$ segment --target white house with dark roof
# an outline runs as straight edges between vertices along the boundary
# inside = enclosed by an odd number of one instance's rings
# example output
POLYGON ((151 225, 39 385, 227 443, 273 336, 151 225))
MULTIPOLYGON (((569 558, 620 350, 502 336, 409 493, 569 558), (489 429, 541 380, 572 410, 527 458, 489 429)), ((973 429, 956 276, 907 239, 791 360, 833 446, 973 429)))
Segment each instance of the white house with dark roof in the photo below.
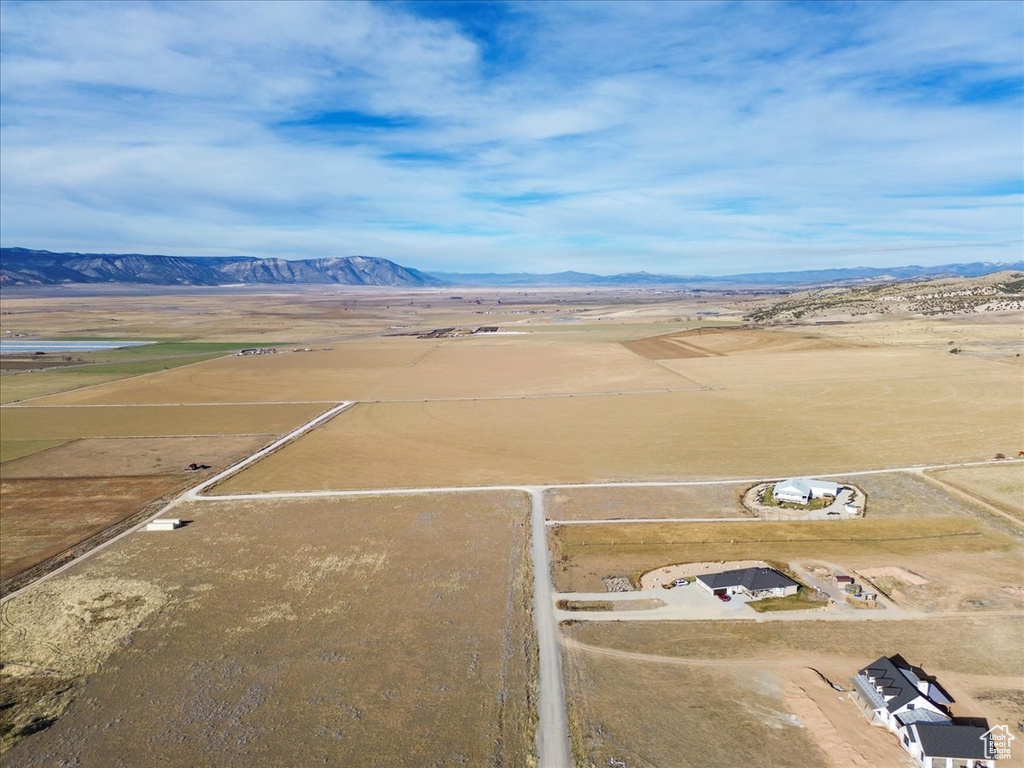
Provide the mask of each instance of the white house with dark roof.
POLYGON ((852 680, 861 708, 872 723, 884 726, 897 735, 904 749, 915 758, 922 768, 982 768, 994 768, 996 762, 990 758, 990 738, 984 726, 956 724, 949 715, 948 705, 954 702, 934 680, 930 680, 899 656, 880 658, 862 670, 852 680))
POLYGON ((810 500, 821 498, 835 498, 839 491, 839 485, 832 482, 803 477, 783 479, 774 485, 773 498, 778 501, 802 504, 808 504, 810 500))
POLYGON ((947 720, 932 722, 915 722, 902 729, 900 735, 903 746, 918 762, 924 768, 958 768, 965 765, 971 768, 995 768, 996 761, 991 755, 990 737, 987 727, 959 724, 947 720))
POLYGON ((742 595, 752 600, 773 597, 782 597, 797 594, 800 584, 775 569, 764 567, 752 567, 698 576, 697 581, 703 588, 715 595, 742 595))

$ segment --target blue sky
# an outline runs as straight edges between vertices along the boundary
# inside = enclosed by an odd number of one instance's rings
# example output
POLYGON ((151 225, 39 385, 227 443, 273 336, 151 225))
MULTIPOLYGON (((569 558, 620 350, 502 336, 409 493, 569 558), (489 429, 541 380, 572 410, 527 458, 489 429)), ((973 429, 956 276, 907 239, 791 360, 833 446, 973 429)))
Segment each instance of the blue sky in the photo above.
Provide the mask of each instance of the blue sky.
POLYGON ((380 256, 423 269, 453 271, 635 271, 711 274, 843 266, 1021 259, 1024 216, 1024 5, 1016 2, 476 3, 6 2, 0 4, 0 241, 6 246, 85 251, 307 257, 362 254, 380 256))

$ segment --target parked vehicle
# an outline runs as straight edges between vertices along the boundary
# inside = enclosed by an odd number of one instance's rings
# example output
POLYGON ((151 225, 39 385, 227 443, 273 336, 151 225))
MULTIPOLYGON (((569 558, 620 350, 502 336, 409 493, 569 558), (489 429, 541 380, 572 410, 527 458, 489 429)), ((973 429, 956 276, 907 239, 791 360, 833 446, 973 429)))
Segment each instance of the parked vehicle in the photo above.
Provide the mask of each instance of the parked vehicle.
POLYGON ((725 594, 718 594, 717 596, 719 600, 723 602, 724 603, 730 602, 731 601, 731 597, 729 595, 725 594))
POLYGON ((672 582, 672 585, 676 587, 683 586, 688 586, 690 583, 690 581, 683 579, 677 579, 672 582))

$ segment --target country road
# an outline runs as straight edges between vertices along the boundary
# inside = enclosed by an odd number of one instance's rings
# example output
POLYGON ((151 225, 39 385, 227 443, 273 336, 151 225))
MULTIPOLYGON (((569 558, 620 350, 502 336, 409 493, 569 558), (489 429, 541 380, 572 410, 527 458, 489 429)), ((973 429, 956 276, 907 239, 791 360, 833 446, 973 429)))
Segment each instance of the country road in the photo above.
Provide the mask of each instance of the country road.
POLYGON ((540 768, 567 768, 573 764, 569 742, 566 702, 561 667, 561 636, 555 619, 548 549, 546 538, 545 514, 542 488, 531 488, 531 547, 534 581, 534 622, 539 652, 538 719, 537 743, 540 768))

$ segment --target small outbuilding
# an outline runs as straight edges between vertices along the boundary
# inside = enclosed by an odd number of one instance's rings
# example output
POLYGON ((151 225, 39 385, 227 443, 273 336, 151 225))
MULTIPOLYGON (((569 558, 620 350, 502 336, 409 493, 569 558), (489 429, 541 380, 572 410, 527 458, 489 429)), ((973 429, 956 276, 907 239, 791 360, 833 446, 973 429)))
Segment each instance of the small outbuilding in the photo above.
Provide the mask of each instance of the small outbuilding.
POLYGON ((173 530, 182 526, 182 521, 179 519, 156 519, 148 523, 146 527, 146 531, 162 531, 173 530))

